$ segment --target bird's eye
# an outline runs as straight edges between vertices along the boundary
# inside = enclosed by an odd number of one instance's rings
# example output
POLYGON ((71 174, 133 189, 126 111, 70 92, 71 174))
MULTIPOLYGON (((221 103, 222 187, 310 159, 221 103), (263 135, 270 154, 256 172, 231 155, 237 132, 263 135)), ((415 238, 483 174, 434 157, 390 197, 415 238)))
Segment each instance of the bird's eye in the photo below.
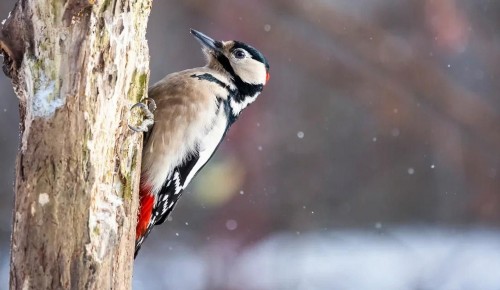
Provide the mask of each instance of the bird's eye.
POLYGON ((243 59, 246 55, 244 51, 242 50, 237 50, 234 52, 234 56, 238 59, 243 59))

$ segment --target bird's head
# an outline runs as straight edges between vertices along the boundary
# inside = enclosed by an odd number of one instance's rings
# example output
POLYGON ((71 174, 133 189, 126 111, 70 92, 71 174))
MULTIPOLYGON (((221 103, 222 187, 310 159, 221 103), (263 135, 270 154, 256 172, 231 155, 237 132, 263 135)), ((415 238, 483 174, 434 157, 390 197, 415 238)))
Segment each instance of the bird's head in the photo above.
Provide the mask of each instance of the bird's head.
POLYGON ((253 47, 240 41, 221 41, 215 40, 198 31, 191 29, 191 32, 203 47, 203 51, 207 57, 209 66, 227 72, 235 81, 237 87, 241 81, 243 86, 248 85, 261 87, 266 84, 269 79, 269 65, 263 54, 253 47))

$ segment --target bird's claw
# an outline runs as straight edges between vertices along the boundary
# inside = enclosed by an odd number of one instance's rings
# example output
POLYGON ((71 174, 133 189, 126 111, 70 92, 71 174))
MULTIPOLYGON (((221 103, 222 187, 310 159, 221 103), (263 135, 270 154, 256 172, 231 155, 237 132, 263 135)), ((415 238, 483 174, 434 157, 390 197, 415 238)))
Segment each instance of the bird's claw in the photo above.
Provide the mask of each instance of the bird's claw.
POLYGON ((135 108, 139 108, 140 110, 144 115, 144 119, 136 126, 135 126, 128 124, 128 127, 132 130, 136 132, 148 132, 150 125, 151 127, 154 123, 154 114, 153 114, 157 107, 155 101, 150 98, 146 98, 142 100, 142 101, 135 104, 131 107, 131 111, 135 109, 135 108), (146 102, 148 103, 146 106, 146 102))

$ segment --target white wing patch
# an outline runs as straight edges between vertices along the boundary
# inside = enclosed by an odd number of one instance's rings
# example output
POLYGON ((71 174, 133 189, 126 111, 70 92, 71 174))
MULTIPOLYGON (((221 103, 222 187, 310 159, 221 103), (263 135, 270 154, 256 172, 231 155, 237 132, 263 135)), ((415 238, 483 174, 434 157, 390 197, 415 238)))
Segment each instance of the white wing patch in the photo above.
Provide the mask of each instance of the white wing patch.
POLYGON ((236 116, 240 114, 242 110, 246 108, 247 106, 255 101, 259 94, 260 93, 258 93, 251 97, 245 97, 243 101, 241 102, 236 102, 232 97, 230 100, 230 105, 233 111, 233 112, 236 116))
POLYGON ((218 112, 213 124, 211 128, 202 140, 200 140, 199 147, 199 157, 196 163, 192 169, 189 173, 181 189, 185 189, 195 175, 201 168, 210 158, 218 146, 222 139, 227 128, 228 119, 226 116, 225 111, 222 104, 221 105, 218 112))

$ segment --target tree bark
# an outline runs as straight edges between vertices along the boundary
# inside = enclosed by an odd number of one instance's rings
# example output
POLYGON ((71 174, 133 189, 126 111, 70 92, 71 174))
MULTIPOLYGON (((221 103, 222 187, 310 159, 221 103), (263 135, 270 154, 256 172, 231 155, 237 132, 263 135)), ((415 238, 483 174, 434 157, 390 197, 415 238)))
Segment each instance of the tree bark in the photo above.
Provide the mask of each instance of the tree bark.
POLYGON ((12 78, 13 86, 20 101, 21 129, 21 143, 16 165, 15 202, 11 248, 10 289, 130 289, 131 285, 137 204, 137 193, 141 160, 142 134, 133 134, 127 127, 130 106, 146 94, 149 75, 149 55, 145 37, 147 21, 151 6, 151 0, 19 0, 0 30, 0 51, 4 56, 4 72, 12 78))

